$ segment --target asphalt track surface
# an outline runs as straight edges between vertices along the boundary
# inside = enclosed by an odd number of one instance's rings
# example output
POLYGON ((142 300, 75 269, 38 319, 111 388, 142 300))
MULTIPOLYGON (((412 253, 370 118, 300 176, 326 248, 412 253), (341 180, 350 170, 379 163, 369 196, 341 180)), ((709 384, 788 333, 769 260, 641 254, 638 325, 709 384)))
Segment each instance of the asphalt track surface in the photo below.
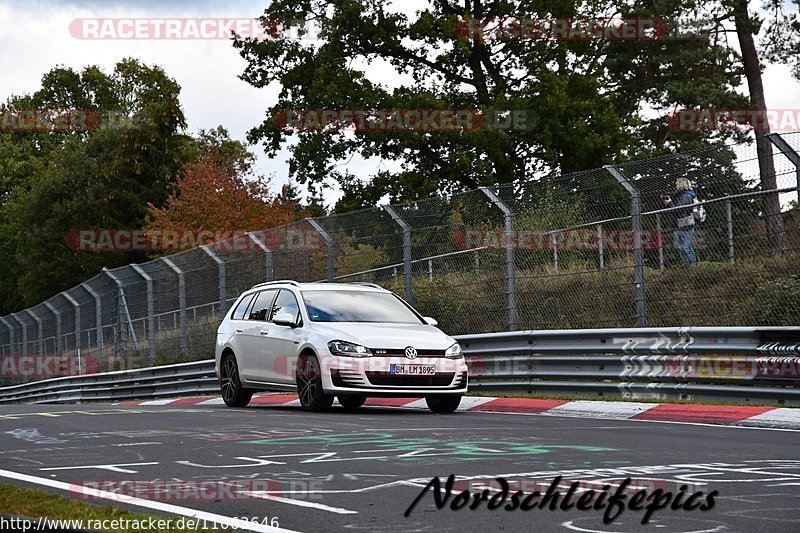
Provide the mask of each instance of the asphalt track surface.
MULTIPOLYGON (((548 416, 471 412, 439 415, 417 410, 370 407, 352 413, 336 407, 325 413, 306 413, 295 407, 261 406, 234 409, 219 405, 120 406, 102 405, 59 406, 21 405, 0 407, 0 481, 35 487, 29 480, 9 479, 9 473, 32 475, 44 483, 63 482, 136 496, 182 508, 265 522, 277 517, 280 528, 296 531, 653 531, 657 532, 800 531, 800 434, 796 431, 638 421, 564 418, 548 416), (645 511, 624 510, 610 525, 603 525, 603 510, 489 510, 484 500, 477 509, 451 510, 450 504, 462 488, 478 492, 498 475, 510 481, 512 493, 523 489, 523 497, 538 489, 543 494, 559 474, 561 498, 572 482, 579 481, 574 501, 584 493, 611 484, 611 492, 628 477, 634 490, 679 492, 681 485, 688 485, 688 493, 718 491, 714 507, 708 511, 657 510, 646 526, 640 523, 645 511), (450 473, 472 480, 458 482, 445 508, 437 509, 429 490, 407 518, 403 513, 435 475, 444 483, 450 473)), ((139 511, 158 512, 133 506, 128 501, 112 503, 139 511)), ((0 509, 0 513, 14 514, 14 509, 0 509)))

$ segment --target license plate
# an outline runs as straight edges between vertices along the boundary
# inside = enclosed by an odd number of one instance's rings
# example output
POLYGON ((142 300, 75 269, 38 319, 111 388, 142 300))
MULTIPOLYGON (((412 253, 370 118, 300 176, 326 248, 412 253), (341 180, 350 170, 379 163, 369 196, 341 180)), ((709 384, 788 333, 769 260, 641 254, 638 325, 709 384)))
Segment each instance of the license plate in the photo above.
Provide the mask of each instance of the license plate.
POLYGON ((413 365, 391 364, 390 367, 390 374, 397 375, 434 375, 436 372, 435 365, 413 365))

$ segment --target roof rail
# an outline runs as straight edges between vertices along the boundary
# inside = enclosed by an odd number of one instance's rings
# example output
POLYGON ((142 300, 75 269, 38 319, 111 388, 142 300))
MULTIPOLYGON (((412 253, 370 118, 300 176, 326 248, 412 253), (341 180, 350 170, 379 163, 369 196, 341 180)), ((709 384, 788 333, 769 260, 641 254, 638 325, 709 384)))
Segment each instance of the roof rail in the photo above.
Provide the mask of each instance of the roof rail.
POLYGON ((273 281, 265 282, 254 285, 254 286, 250 289, 269 285, 280 284, 288 284, 293 285, 299 287, 300 285, 297 281, 293 280, 280 280, 276 281, 273 281))
POLYGON ((348 284, 359 285, 367 286, 384 290, 386 290, 385 288, 375 283, 367 282, 347 282, 348 284))

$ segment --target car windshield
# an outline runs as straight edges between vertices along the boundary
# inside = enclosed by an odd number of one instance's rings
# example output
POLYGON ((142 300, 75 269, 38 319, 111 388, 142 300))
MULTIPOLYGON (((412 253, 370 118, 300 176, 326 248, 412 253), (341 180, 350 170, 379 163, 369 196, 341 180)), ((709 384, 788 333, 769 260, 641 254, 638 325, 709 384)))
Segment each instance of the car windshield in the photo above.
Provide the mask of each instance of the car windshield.
POLYGON ((303 296, 310 321, 318 322, 359 322, 382 323, 415 324, 425 323, 400 300, 392 294, 388 293, 369 291, 343 291, 323 290, 321 291, 303 291, 303 296))

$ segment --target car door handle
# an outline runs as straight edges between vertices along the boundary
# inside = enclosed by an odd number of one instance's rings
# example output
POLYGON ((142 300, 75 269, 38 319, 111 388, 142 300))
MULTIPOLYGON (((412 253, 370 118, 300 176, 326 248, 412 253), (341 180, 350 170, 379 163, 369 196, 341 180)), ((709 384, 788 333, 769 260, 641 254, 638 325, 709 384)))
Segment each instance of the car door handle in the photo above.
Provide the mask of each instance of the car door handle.
POLYGON ((241 333, 244 331, 241 329, 237 329, 236 328, 235 333, 241 333))
POLYGON ((260 335, 268 335, 269 333, 269 331, 267 330, 262 330, 261 332, 260 330, 260 335))

